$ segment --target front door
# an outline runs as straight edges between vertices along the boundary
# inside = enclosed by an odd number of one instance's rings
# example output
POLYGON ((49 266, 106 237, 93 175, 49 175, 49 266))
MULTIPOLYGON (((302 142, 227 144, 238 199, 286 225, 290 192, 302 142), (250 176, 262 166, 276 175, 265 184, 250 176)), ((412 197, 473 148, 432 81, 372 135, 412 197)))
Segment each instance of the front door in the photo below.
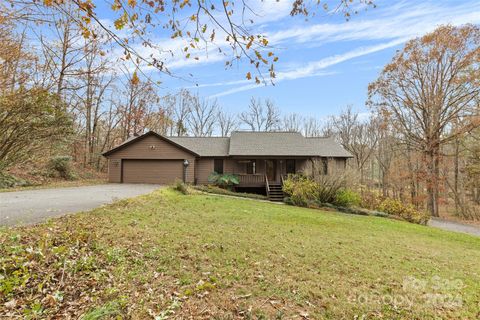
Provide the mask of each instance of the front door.
POLYGON ((275 160, 266 160, 265 167, 266 165, 266 171, 267 179, 270 181, 275 181, 276 179, 276 164, 275 160))

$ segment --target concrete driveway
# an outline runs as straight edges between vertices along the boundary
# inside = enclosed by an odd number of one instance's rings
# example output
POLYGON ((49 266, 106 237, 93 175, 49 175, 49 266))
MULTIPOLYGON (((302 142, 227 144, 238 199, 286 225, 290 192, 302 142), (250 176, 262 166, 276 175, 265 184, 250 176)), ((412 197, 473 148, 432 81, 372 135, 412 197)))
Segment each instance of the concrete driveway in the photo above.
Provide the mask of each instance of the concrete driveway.
POLYGON ((120 199, 128 198, 152 192, 152 191, 161 187, 158 185, 128 184, 106 184, 100 185, 62 188, 30 190, 22 191, 0 193, 0 226, 9 226, 38 223, 44 221, 49 218, 60 216, 65 214, 88 210, 113 202, 120 199))

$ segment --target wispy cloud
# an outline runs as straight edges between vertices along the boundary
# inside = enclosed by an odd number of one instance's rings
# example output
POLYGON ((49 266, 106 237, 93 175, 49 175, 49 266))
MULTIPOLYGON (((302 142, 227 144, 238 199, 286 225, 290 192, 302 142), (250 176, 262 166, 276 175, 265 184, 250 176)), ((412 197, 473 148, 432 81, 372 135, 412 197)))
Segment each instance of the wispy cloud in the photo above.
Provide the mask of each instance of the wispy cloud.
MULTIPOLYGON (((405 42, 408 39, 402 38, 376 45, 367 47, 361 47, 342 54, 335 55, 315 61, 309 63, 304 67, 289 71, 279 72, 275 80, 276 83, 287 80, 293 80, 301 78, 317 76, 323 76, 335 74, 335 72, 322 72, 320 71, 329 67, 355 58, 373 53, 393 47, 405 42)), ((227 90, 217 94, 212 95, 211 98, 224 96, 243 91, 254 89, 261 86, 254 84, 248 84, 233 89, 227 90)))

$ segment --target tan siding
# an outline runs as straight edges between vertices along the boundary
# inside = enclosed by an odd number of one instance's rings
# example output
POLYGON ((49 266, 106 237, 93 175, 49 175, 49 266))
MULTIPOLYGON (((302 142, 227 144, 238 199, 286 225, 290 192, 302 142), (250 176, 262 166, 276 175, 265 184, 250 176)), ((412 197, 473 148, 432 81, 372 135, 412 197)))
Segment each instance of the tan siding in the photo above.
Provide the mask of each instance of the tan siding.
POLYGON ((148 136, 114 153, 109 156, 109 158, 134 159, 187 159, 192 157, 192 154, 183 150, 178 147, 160 139, 154 136, 148 136))
POLYGON ((195 155, 183 150, 178 147, 160 139, 154 136, 149 136, 119 150, 108 156, 109 160, 109 182, 121 182, 121 166, 117 167, 112 164, 115 160, 120 161, 123 159, 148 159, 181 160, 188 160, 190 164, 187 168, 187 177, 186 181, 190 183, 194 183, 195 173, 195 155))
MULTIPOLYGON (((197 184, 207 184, 208 182, 208 176, 213 172, 214 168, 214 159, 212 158, 198 158, 196 162, 196 168, 195 172, 196 176, 197 184)), ((228 172, 226 171, 225 170, 225 162, 224 164, 224 172, 228 172)))
POLYGON ((108 174, 109 182, 116 183, 120 183, 121 181, 121 160, 119 159, 109 159, 108 162, 108 174))

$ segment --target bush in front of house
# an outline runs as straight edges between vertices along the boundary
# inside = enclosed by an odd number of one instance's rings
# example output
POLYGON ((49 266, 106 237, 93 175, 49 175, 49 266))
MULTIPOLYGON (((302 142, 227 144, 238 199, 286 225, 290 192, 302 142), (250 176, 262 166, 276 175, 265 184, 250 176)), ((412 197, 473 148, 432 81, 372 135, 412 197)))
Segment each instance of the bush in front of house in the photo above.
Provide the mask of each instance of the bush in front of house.
POLYGON ((327 203, 347 207, 354 205, 358 205, 360 201, 360 196, 354 192, 344 187, 345 184, 342 176, 325 176, 314 179, 304 175, 289 175, 283 185, 283 190, 288 196, 287 202, 299 206, 313 206, 327 203))
POLYGON ((340 206, 346 207, 359 206, 361 203, 361 196, 357 193, 349 189, 345 188, 338 190, 335 197, 335 199, 334 204, 340 206))
POLYGON ((179 179, 175 179, 173 186, 173 189, 180 192, 181 193, 185 195, 189 194, 188 186, 183 181, 179 179))
POLYGON ((208 182, 214 185, 222 188, 231 190, 233 187, 239 184, 239 179, 237 175, 231 174, 226 173, 222 174, 216 172, 212 172, 209 176, 208 178, 208 182))
POLYGON ((298 206, 306 206, 313 202, 318 200, 319 189, 319 185, 312 179, 306 176, 302 175, 289 175, 287 179, 284 180, 283 187, 283 191, 288 197, 287 203, 289 203, 298 206))
POLYGON ((283 190, 287 196, 283 202, 293 205, 316 208, 327 207, 343 212, 355 214, 399 218, 413 223, 424 224, 428 221, 429 217, 426 213, 415 209, 412 205, 402 203, 401 201, 389 198, 383 197, 374 192, 365 192, 361 195, 345 187, 345 182, 342 177, 322 177, 315 179, 302 175, 291 175, 284 181, 283 190))

